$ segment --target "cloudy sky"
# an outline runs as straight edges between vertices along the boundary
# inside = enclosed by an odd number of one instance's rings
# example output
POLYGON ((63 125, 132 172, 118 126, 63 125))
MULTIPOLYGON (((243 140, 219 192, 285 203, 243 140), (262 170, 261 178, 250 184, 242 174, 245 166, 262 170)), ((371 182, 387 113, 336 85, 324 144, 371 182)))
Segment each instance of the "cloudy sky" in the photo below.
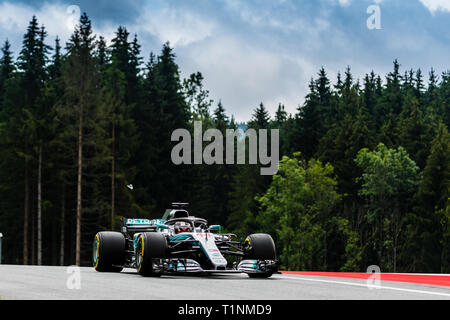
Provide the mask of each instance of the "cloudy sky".
POLYGON ((147 61, 150 51, 159 52, 163 43, 169 41, 174 47, 183 77, 200 70, 205 76, 205 84, 215 102, 221 99, 228 112, 234 114, 239 121, 249 120, 253 110, 262 101, 273 114, 279 102, 284 103, 288 111, 294 113, 298 105, 303 103, 310 79, 323 65, 334 81, 337 71, 344 71, 349 64, 357 78, 372 70, 384 75, 392 69, 392 61, 398 57, 403 69, 420 68, 427 73, 433 67, 439 72, 450 69, 450 0, 119 0, 80 1, 70 0, 0 0, 0 42, 10 39, 16 57, 20 49, 23 34, 33 13, 49 32, 48 43, 52 44, 56 35, 66 41, 73 30, 74 15, 86 11, 93 21, 95 32, 111 39, 119 25, 126 26, 131 33, 137 33, 142 45, 142 54, 147 61), (379 5, 381 16, 381 29, 369 29, 366 24, 373 11, 367 12, 371 5, 379 5))

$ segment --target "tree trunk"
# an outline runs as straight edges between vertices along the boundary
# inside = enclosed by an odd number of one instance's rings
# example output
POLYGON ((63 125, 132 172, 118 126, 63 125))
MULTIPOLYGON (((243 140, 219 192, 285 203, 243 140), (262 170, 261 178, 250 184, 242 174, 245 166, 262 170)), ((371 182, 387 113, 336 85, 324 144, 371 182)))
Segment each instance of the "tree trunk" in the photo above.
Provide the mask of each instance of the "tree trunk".
POLYGON ((324 252, 323 271, 327 271, 327 249, 328 251, 327 244, 327 234, 325 230, 323 241, 324 247, 324 252))
POLYGON ((82 159, 83 155, 83 129, 82 131, 83 125, 83 109, 81 105, 81 108, 79 118, 78 144, 78 161, 77 196, 77 205, 76 228, 76 253, 75 251, 76 259, 75 264, 80 267, 81 260, 80 262, 81 239, 81 226, 82 204, 82 172, 83 174, 82 167, 83 163, 82 159))
POLYGON ((60 241, 60 266, 64 266, 65 238, 65 185, 63 184, 62 194, 61 205, 61 227, 60 232, 61 236, 60 241))
POLYGON ((24 207, 24 229, 23 227, 24 233, 23 254, 23 263, 24 265, 28 265, 29 248, 28 244, 29 222, 29 191, 28 170, 28 164, 26 160, 25 161, 25 187, 24 194, 25 192, 24 207))
POLYGON ((30 247, 31 251, 31 259, 30 263, 31 265, 35 265, 36 263, 36 252, 35 247, 36 249, 35 242, 36 244, 35 237, 35 218, 33 210, 30 210, 31 224, 31 233, 30 231, 31 237, 30 247))
POLYGON ((112 165, 111 186, 111 230, 114 230, 114 226, 115 206, 115 126, 113 122, 112 127, 112 165))
MULTIPOLYGON (((31 264, 34 265, 36 264, 36 217, 35 206, 31 205, 30 205, 31 228, 31 241, 30 245, 31 249, 31 264)), ((35 186, 32 184, 30 184, 30 200, 34 199, 35 193, 35 186)), ((30 203, 31 204, 31 200, 30 203)))
POLYGON ((38 172, 37 198, 37 263, 38 265, 42 265, 42 181, 41 183, 42 175, 42 144, 39 148, 38 172))
POLYGON ((396 272, 397 268, 397 250, 396 245, 395 243, 394 248, 393 267, 393 272, 396 273, 397 271, 396 272))
MULTIPOLYGON (((75 238, 72 236, 70 236, 69 239, 69 254, 68 265, 74 265, 75 251, 74 252, 75 247, 75 243, 74 242, 75 238)), ((68 226, 69 234, 73 234, 74 231, 75 233, 76 226, 74 226, 75 219, 70 219, 69 221, 68 219, 69 224, 68 226)))
POLYGON ((395 226, 394 225, 395 230, 394 239, 393 258, 393 272, 396 273, 397 271, 397 251, 398 239, 400 231, 400 227, 398 222, 394 220, 395 226))
MULTIPOLYGON (((51 242, 50 246, 51 250, 51 264, 52 266, 56 266, 59 264, 57 263, 58 257, 58 245, 57 247, 58 241, 57 236, 58 222, 55 214, 53 213, 52 212, 51 217, 46 218, 51 221, 51 242)), ((50 262, 50 259, 47 260, 50 262)), ((45 265, 45 260, 44 263, 45 265)))

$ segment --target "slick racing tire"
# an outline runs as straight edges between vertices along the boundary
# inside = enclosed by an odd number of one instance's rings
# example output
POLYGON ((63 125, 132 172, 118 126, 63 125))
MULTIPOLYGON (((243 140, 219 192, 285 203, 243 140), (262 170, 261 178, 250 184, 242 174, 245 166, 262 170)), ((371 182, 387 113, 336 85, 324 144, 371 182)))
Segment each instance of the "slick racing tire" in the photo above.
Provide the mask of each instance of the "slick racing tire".
POLYGON ((153 276, 151 277, 159 277, 162 273, 160 260, 166 258, 168 249, 167 241, 164 235, 160 233, 152 233, 149 232, 139 235, 136 250, 136 265, 138 273, 145 277, 153 276))
MULTIPOLYGON (((265 260, 276 260, 276 251, 274 242, 271 236, 267 234, 254 234, 247 237, 245 241, 245 245, 247 252, 246 259, 265 260)), ((249 278, 268 278, 273 275, 273 271, 267 271, 269 272, 248 273, 249 278)))
POLYGON ((125 249, 126 241, 124 235, 120 233, 116 232, 101 232, 96 235, 94 239, 93 250, 93 265, 96 271, 101 272, 121 272, 123 268, 119 266, 124 265, 125 259, 125 249))
POLYGON ((276 251, 274 242, 271 236, 267 234, 252 234, 246 238, 245 243, 248 247, 247 258, 251 259, 262 260, 276 260, 276 251))

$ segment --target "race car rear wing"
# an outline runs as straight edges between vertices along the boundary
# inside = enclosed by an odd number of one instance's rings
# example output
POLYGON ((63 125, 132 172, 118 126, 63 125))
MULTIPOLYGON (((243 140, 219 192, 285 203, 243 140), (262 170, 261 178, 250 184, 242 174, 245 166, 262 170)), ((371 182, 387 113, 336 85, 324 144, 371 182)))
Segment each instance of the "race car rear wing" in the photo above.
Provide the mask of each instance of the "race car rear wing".
POLYGON ((126 233, 126 232, 130 231, 135 232, 145 232, 145 231, 149 232, 153 232, 157 230, 159 228, 163 229, 167 228, 162 220, 158 219, 154 220, 144 219, 135 219, 123 218, 122 223, 122 232, 126 233))

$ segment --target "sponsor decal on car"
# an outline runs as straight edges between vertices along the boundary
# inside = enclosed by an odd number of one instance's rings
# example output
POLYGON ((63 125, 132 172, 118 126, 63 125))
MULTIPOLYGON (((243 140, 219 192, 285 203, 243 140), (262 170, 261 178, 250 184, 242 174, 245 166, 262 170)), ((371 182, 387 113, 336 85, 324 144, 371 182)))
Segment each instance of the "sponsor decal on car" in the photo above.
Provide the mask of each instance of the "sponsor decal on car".
POLYGON ((127 225, 164 225, 165 221, 161 219, 150 220, 148 219, 127 219, 126 222, 127 225))
POLYGON ((150 225, 151 223, 152 222, 148 219, 127 219, 126 224, 129 225, 150 225))

